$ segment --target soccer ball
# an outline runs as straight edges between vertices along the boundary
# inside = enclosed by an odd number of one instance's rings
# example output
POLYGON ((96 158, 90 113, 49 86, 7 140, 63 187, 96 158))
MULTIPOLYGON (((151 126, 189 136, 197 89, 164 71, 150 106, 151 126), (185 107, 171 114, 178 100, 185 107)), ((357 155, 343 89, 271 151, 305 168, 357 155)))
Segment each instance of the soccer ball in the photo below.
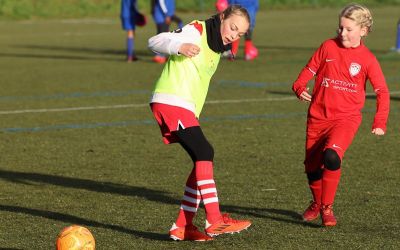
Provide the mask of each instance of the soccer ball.
POLYGON ((56 250, 95 250, 95 240, 93 236, 90 231, 86 228, 78 225, 70 225, 72 226, 65 227, 59 234, 56 241, 56 250))

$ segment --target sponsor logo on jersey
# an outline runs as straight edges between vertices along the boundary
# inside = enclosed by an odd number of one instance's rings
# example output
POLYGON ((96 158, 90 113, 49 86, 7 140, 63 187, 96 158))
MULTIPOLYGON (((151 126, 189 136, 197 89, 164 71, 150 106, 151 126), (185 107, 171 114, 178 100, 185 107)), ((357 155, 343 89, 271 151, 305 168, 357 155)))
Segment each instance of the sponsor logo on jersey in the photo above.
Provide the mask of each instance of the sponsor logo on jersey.
POLYGON ((322 79, 321 86, 326 87, 330 87, 337 90, 355 93, 357 93, 357 85, 356 83, 352 83, 340 80, 332 79, 325 77, 322 79))
POLYGON ((323 80, 321 84, 321 86, 326 87, 328 88, 329 86, 328 80, 330 79, 326 78, 323 78, 323 80))
POLYGON ((341 147, 335 144, 333 144, 332 147, 334 148, 343 149, 341 147))
POLYGON ((350 64, 349 71, 351 76, 355 76, 359 73, 361 69, 361 65, 357 63, 354 63, 354 62, 350 64))
POLYGON ((327 59, 325 61, 327 62, 331 62, 335 60, 336 59, 327 59))

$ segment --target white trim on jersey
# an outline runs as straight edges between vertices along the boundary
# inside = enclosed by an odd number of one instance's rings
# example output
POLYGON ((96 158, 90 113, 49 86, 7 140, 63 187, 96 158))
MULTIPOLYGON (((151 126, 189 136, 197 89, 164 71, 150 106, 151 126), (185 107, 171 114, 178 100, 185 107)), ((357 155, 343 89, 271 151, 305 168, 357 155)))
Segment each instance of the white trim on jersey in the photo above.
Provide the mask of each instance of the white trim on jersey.
POLYGON ((316 73, 316 72, 312 70, 312 69, 308 67, 308 69, 315 77, 316 73))
POLYGON ((159 3, 162 10, 165 15, 168 11, 165 1, 166 0, 159 0, 159 3))
POLYGON ((199 44, 201 40, 201 36, 200 31, 196 29, 194 25, 189 24, 184 26, 181 30, 170 32, 164 32, 152 37, 148 41, 148 48, 154 52, 169 55, 178 55, 179 49, 183 43, 199 44))
POLYGON ((182 98, 178 96, 172 94, 162 93, 154 93, 151 98, 150 103, 159 103, 166 104, 183 108, 195 113, 195 107, 194 103, 189 102, 182 98))

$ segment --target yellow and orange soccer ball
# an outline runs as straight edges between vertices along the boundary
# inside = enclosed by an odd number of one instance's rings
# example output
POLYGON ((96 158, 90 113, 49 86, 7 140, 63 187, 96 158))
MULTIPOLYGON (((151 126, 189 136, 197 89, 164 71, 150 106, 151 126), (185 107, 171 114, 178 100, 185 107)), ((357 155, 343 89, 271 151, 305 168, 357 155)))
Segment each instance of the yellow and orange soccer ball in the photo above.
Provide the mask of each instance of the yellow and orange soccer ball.
POLYGON ((95 240, 93 236, 90 231, 86 228, 78 225, 70 225, 72 226, 65 227, 59 234, 56 241, 56 250, 95 250, 95 240))

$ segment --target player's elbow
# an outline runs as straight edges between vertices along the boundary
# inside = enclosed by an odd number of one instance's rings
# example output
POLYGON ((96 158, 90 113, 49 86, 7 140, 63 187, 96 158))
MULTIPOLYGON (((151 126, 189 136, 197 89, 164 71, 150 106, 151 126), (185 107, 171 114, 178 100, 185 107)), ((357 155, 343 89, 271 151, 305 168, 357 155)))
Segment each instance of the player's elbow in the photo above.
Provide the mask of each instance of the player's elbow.
POLYGON ((158 38, 157 40, 155 36, 151 37, 148 41, 148 49, 149 49, 154 52, 158 52, 159 43, 158 38))

